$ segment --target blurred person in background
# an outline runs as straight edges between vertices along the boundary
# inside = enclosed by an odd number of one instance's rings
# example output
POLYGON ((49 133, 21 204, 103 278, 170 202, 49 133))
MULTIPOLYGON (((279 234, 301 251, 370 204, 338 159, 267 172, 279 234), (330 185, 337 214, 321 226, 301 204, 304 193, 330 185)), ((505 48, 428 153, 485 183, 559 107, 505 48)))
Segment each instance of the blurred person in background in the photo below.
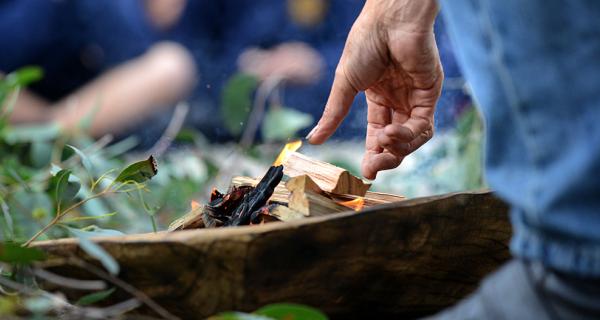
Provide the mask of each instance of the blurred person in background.
MULTIPOLYGON (((589 0, 557 1, 478 0, 439 0, 454 40, 461 65, 486 120, 486 175, 491 188, 511 205, 512 238, 510 247, 514 258, 493 274, 484 279, 479 289, 455 307, 436 315, 431 319, 600 319, 600 125, 600 2, 589 0)), ((438 0, 368 0, 349 34, 322 118, 308 136, 311 143, 320 144, 329 138, 345 117, 358 91, 365 91, 368 105, 368 124, 362 170, 365 177, 374 179, 379 171, 397 168, 406 156, 427 142, 434 133, 434 112, 441 90, 444 77, 433 32, 434 21, 439 9, 438 0)))
POLYGON ((15 123, 35 123, 55 121, 67 130, 75 130, 82 119, 88 115, 93 118, 90 133, 97 137, 108 133, 119 134, 137 125, 154 113, 170 108, 178 101, 186 97, 194 85, 196 74, 194 61, 188 51, 182 46, 172 42, 160 41, 158 34, 172 26, 183 10, 186 1, 163 1, 159 0, 103 2, 91 1, 57 1, 16 0, 0 2, 0 27, 1 43, 0 71, 7 73, 27 65, 41 66, 45 74, 43 79, 20 94, 11 120, 15 123))
MULTIPOLYGON (((279 85, 282 105, 313 115, 316 119, 320 114, 320 106, 326 102, 336 66, 344 45, 345 37, 363 5, 364 0, 260 0, 254 1, 227 0, 216 2, 189 2, 180 25, 174 29, 173 39, 185 45, 193 54, 203 77, 196 91, 195 103, 203 106, 192 108, 191 113, 195 124, 214 139, 228 139, 232 138, 222 126, 209 126, 205 122, 213 123, 219 109, 222 89, 229 78, 237 72, 252 74, 262 81, 270 77, 281 77, 284 81, 279 85)), ((437 126, 441 129, 452 127, 460 113, 471 103, 462 86, 462 77, 456 65, 442 21, 437 21, 436 32, 440 42, 441 57, 447 66, 448 79, 457 79, 454 86, 445 88, 440 102, 445 108, 440 108, 437 126)), ((356 99, 348 117, 336 134, 337 138, 346 139, 362 137, 366 127, 366 116, 364 100, 356 99)))
MULTIPOLYGON (((221 102, 223 88, 231 77, 240 72, 252 75, 262 82, 269 78, 280 78, 277 91, 281 94, 280 104, 318 117, 321 105, 325 103, 339 55, 342 51, 346 35, 363 4, 364 0, 268 0, 246 1, 127 0, 104 3, 90 0, 64 1, 9 0, 0 3, 0 32, 3 36, 0 70, 6 73, 25 65, 40 65, 46 76, 21 95, 12 121, 20 123, 55 121, 72 130, 84 116, 93 114, 92 134, 97 137, 107 133, 116 133, 121 136, 135 135, 139 137, 141 147, 151 146, 168 124, 170 108, 181 99, 190 99, 191 107, 185 125, 197 128, 213 142, 237 139, 222 125, 221 102)), ((437 126, 442 128, 450 127, 457 116, 470 102, 459 85, 443 91, 437 126)), ((360 137, 366 128, 364 102, 358 99, 337 137, 346 139, 360 137)), ((439 21, 436 25, 441 54, 449 78, 462 79, 448 44, 444 25, 439 21)))

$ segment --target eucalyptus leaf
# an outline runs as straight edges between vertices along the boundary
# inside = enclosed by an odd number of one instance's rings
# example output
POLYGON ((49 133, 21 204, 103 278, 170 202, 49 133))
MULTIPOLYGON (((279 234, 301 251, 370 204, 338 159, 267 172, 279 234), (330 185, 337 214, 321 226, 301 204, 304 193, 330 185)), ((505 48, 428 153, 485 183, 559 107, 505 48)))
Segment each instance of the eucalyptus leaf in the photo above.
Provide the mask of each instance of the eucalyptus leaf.
POLYGON ((262 134, 265 140, 286 140, 289 138, 294 137, 297 132, 311 125, 314 119, 310 114, 305 113, 289 108, 280 107, 268 111, 262 124, 262 134))
POLYGON ((12 242, 5 242, 0 244, 0 261, 11 263, 16 263, 27 264, 31 263, 35 261, 40 261, 45 259, 46 257, 45 253, 39 249, 35 248, 23 247, 20 244, 12 242))
POLYGON ((30 149, 30 160, 33 166, 37 168, 41 168, 45 166, 50 163, 52 152, 53 147, 51 143, 46 141, 32 141, 30 149))
POLYGON ((88 172, 92 172, 92 164, 88 156, 82 151, 74 146, 70 145, 67 144, 66 146, 74 151, 80 158, 84 167, 88 172))
POLYGON ((252 105, 252 96, 258 85, 258 80, 253 76, 241 73, 239 73, 232 76, 223 88, 222 95, 221 115, 224 124, 228 131, 233 135, 239 135, 242 131, 243 126, 249 115, 252 105))
POLYGON ((5 240, 13 240, 15 235, 14 232, 14 222, 10 213, 10 209, 2 197, 0 197, 0 208, 3 214, 3 223, 1 223, 1 224, 3 228, 3 235, 2 239, 5 240))
POLYGON ((52 163, 50 168, 50 172, 52 175, 56 175, 58 172, 62 170, 63 169, 59 166, 53 163, 52 163))
POLYGON ((263 307, 255 311, 254 313, 260 315, 279 320, 328 320, 327 316, 318 310, 314 308, 298 304, 286 303, 278 303, 276 304, 271 304, 263 307))
POLYGON ((86 227, 78 230, 82 231, 80 232, 84 232, 89 236, 97 237, 102 236, 121 236, 125 235, 125 234, 117 230, 100 228, 99 227, 94 225, 91 225, 86 227))
POLYGON ((7 83, 11 86, 26 86, 41 79, 43 76, 43 72, 41 68, 33 66, 27 66, 19 69, 7 75, 6 78, 7 83))
POLYGON ((100 261, 101 263, 108 272, 114 275, 119 274, 119 265, 115 259, 109 254, 100 246, 94 242, 89 239, 94 235, 89 232, 69 227, 66 227, 70 233, 79 239, 79 246, 90 256, 100 261))
POLYGON ((115 288, 111 288, 109 289, 100 291, 88 294, 80 298, 76 303, 78 305, 84 306, 94 304, 98 302, 102 301, 109 297, 115 290, 115 288))
POLYGON ((33 141, 50 141, 56 138, 60 135, 60 126, 55 123, 50 123, 46 124, 23 125, 12 127, 4 133, 4 137, 7 143, 11 144, 32 142, 33 141))
POLYGON ((139 161, 130 165, 124 169, 120 173, 114 181, 124 183, 130 181, 134 181, 139 183, 144 182, 150 179, 156 175, 158 171, 157 163, 153 156, 151 156, 146 160, 139 161))
POLYGON ((111 217, 117 214, 116 210, 115 212, 111 212, 109 213, 92 216, 82 216, 65 219, 64 218, 63 223, 70 223, 83 221, 92 220, 99 220, 99 219, 111 217))
POLYGON ((208 318, 208 320, 274 320, 273 318, 259 315, 239 312, 225 312, 208 318))
POLYGON ((70 169, 62 169, 53 176, 50 180, 49 185, 48 192, 57 204, 65 203, 72 200, 76 196, 80 189, 81 185, 78 181, 72 181, 69 179, 72 173, 70 169))

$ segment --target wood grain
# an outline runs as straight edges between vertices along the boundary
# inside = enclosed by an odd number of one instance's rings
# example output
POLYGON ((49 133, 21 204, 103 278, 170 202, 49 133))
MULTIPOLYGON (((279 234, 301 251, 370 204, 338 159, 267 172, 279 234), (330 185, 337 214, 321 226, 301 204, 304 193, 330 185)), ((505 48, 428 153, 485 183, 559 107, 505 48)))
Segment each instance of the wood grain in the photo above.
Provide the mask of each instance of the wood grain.
POLYGON ((359 178, 350 174, 347 170, 325 162, 311 158, 303 154, 296 152, 288 153, 283 162, 284 170, 284 174, 290 177, 294 177, 304 175, 309 175, 320 188, 324 191, 336 194, 351 194, 363 197, 372 184, 366 182, 359 178))
MULTIPOLYGON (((488 192, 471 192, 415 199, 369 208, 360 213, 346 212, 288 222, 278 222, 257 226, 196 230, 105 238, 94 240, 119 261, 122 270, 119 277, 146 293, 172 312, 183 318, 199 318, 227 310, 250 311, 269 303, 287 301, 307 304, 321 309, 334 319, 415 317, 435 312, 454 303, 475 289, 481 279, 510 257, 507 245, 511 233, 506 205, 488 192)), ((35 243, 50 254, 51 271, 74 277, 86 277, 85 271, 69 265, 67 257, 73 255, 89 259, 78 247, 74 238, 35 243)), ((70 295, 81 295, 85 292, 66 292, 70 295)), ((122 299, 125 295, 117 293, 113 298, 122 299)))

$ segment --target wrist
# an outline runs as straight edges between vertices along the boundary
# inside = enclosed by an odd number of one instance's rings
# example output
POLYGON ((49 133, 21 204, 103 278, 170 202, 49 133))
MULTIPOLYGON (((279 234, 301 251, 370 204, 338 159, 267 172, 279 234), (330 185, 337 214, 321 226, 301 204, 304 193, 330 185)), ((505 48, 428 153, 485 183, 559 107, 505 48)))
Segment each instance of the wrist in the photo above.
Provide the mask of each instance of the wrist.
POLYGON ((407 32, 421 33, 432 32, 434 22, 439 10, 439 6, 437 0, 367 0, 363 12, 366 15, 374 22, 380 24, 387 29, 401 29, 407 32))

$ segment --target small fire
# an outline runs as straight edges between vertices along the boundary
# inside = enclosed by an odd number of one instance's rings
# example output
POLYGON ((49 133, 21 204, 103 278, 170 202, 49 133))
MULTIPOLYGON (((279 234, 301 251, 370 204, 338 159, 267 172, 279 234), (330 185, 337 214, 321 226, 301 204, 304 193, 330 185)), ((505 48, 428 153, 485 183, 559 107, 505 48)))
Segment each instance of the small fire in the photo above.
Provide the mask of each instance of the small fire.
POLYGON ((355 211, 359 211, 363 209, 364 205, 364 198, 362 197, 356 197, 358 198, 352 200, 340 202, 337 203, 339 204, 348 207, 355 210, 355 211))
POLYGON ((201 205, 196 201, 192 200, 190 204, 191 204, 191 209, 194 210, 198 209, 201 205))
POLYGON ((293 152, 299 149, 302 145, 302 141, 300 140, 295 140, 297 141, 293 141, 286 144, 278 156, 273 164, 273 166, 277 166, 282 165, 285 160, 290 152, 293 152))

